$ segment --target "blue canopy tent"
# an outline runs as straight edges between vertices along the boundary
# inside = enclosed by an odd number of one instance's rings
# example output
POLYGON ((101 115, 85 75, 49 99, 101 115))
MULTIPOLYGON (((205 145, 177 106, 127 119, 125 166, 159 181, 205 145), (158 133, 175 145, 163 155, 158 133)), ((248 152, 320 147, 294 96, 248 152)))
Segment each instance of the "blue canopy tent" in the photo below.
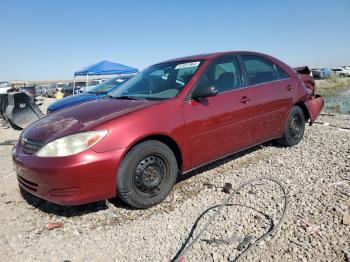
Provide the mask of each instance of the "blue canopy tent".
POLYGON ((91 65, 90 65, 74 73, 74 77, 73 92, 74 94, 75 84, 75 80, 76 76, 86 76, 86 87, 88 83, 88 77, 94 75, 100 75, 127 74, 131 74, 138 73, 138 69, 136 68, 129 67, 125 65, 120 64, 105 60, 91 65))

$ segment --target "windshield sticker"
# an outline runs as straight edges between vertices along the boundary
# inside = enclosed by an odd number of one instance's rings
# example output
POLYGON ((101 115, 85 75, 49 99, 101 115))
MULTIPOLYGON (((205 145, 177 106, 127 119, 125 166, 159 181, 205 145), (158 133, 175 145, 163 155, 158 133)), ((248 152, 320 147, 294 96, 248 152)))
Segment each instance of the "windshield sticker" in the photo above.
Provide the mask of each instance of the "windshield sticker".
POLYGON ((196 61, 198 62, 191 62, 180 64, 178 64, 175 68, 175 69, 179 69, 193 67, 197 67, 200 63, 200 61, 196 61))
POLYGON ((117 79, 116 81, 122 83, 120 82, 124 82, 124 79, 117 79))

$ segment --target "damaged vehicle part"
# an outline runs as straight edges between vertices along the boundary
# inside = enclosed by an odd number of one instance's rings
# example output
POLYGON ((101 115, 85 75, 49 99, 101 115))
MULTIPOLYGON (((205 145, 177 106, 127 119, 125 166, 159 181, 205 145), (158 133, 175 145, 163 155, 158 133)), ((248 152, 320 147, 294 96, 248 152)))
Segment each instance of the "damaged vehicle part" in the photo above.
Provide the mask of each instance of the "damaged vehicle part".
POLYGON ((0 118, 2 119, 3 123, 4 123, 8 122, 6 115, 6 109, 8 105, 8 95, 7 93, 5 94, 0 94, 0 118))
POLYGON ((315 122, 316 119, 319 114, 324 106, 324 100, 322 96, 316 95, 311 99, 305 102, 310 118, 310 125, 315 122))
POLYGON ((35 121, 44 116, 44 115, 38 106, 37 106, 32 97, 25 93, 19 93, 8 93, 8 105, 6 109, 6 116, 12 127, 19 129, 23 129, 35 121))

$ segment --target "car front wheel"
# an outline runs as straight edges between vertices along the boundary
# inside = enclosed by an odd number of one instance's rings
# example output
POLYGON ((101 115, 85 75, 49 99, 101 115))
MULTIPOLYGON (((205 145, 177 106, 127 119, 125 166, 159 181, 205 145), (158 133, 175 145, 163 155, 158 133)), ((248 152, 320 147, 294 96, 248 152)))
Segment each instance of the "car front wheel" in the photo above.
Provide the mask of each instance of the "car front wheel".
POLYGON ((117 189, 118 195, 124 202, 133 207, 141 209, 153 206, 164 200, 170 192, 177 178, 178 167, 176 159, 171 149, 162 142, 154 140, 148 140, 137 145, 129 151, 121 163, 117 177, 117 189))
POLYGON ((305 118, 304 114, 302 110, 299 106, 294 106, 290 112, 284 127, 284 134, 281 138, 277 140, 281 145, 289 147, 293 146, 299 143, 302 139, 304 134, 305 126, 305 118))

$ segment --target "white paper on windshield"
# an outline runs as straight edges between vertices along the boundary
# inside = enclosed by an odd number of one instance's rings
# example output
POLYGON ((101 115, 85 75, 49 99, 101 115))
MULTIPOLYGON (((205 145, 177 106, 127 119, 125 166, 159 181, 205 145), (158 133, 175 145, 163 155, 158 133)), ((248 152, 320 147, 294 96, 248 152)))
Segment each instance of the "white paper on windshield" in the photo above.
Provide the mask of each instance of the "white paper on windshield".
POLYGON ((126 81, 122 79, 117 79, 116 81, 121 83, 122 82, 126 81))
POLYGON ((175 69, 179 69, 193 67, 197 67, 200 63, 200 61, 196 61, 198 62, 191 62, 180 64, 178 64, 175 68, 175 69))

